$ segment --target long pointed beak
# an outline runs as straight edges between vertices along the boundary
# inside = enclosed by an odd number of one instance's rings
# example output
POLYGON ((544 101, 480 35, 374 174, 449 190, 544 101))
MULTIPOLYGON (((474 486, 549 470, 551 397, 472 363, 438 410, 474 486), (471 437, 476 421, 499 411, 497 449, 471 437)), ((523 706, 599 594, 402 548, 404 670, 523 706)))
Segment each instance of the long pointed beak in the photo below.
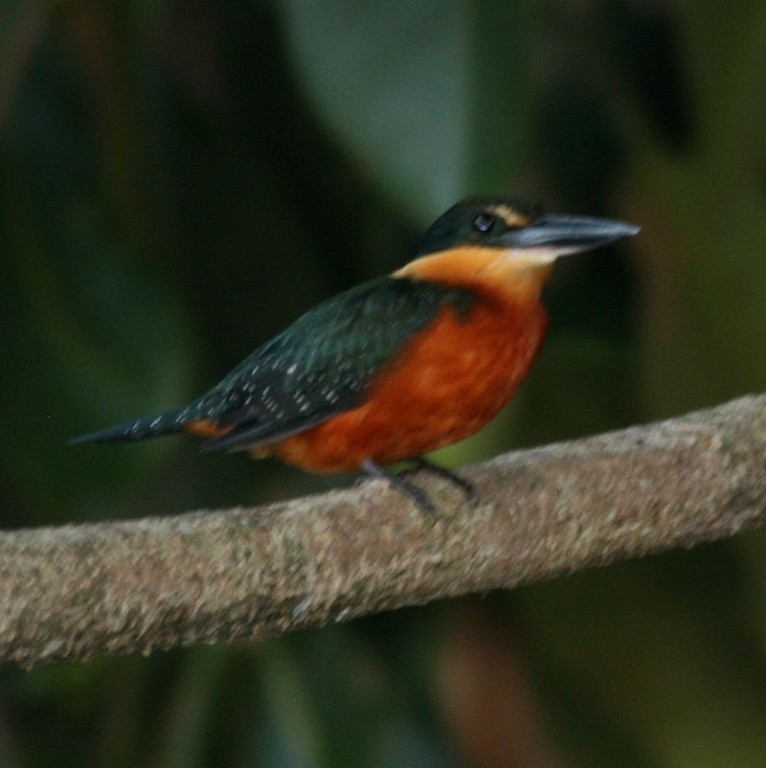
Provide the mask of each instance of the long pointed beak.
POLYGON ((545 249, 556 255, 570 254, 593 249, 639 233, 640 227, 621 221, 600 218, 560 215, 545 215, 532 224, 523 228, 507 231, 500 236, 500 241, 515 249, 545 249))

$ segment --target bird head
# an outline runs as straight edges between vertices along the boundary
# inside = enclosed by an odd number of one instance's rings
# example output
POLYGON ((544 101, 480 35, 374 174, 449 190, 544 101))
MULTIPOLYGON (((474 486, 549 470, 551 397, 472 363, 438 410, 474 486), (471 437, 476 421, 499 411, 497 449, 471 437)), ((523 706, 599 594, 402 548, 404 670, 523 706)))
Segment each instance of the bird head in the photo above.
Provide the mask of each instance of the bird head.
POLYGON ((497 249, 547 264, 561 256, 593 249, 636 234, 640 230, 637 226, 617 220, 582 216, 546 214, 541 207, 513 197, 486 196, 468 198, 453 206, 435 221, 422 239, 417 255, 422 256, 459 247, 473 247, 497 249))

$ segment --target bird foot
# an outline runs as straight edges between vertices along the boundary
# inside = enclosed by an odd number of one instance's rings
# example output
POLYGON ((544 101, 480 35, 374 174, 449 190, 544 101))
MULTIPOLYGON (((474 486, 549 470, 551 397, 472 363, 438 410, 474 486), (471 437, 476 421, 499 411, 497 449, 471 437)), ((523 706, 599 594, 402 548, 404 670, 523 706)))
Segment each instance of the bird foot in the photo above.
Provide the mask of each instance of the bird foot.
POLYGON ((437 509, 428 496, 422 489, 398 475, 391 473, 375 462, 371 460, 366 460, 362 463, 361 468, 365 474, 375 479, 382 479, 409 498, 424 512, 428 515, 435 517, 437 514, 437 509))
POLYGON ((415 457, 411 460, 414 464, 416 469, 428 471, 449 481, 463 492, 467 499, 473 506, 479 503, 479 494, 474 484, 452 471, 438 465, 423 457, 415 457))
MULTIPOLYGON (((422 510, 430 515, 437 515, 437 509, 426 493, 419 487, 405 478, 412 469, 398 475, 390 472, 372 460, 365 460, 360 467, 368 476, 378 479, 384 479, 392 486, 411 499, 422 510)), ((448 480, 462 491, 470 504, 475 505, 479 502, 479 495, 474 485, 460 476, 421 457, 415 457, 410 460, 414 465, 414 470, 424 470, 448 480)))

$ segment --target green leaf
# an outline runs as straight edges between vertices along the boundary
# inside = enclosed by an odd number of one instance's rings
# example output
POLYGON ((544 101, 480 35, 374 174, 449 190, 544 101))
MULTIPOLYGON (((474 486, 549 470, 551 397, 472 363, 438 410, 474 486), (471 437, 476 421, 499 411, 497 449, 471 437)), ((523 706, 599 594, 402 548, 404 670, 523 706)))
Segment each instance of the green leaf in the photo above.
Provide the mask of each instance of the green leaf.
POLYGON ((530 3, 483 0, 446 3, 435 0, 414 3, 402 0, 382 4, 349 0, 284 0, 287 34, 296 71, 323 121, 361 166, 416 217, 425 221, 467 193, 507 188, 520 167, 528 143, 529 119, 530 3))
POLYGON ((174 291, 128 247, 120 244, 117 232, 105 232, 97 210, 81 205, 39 208, 22 181, 6 199, 9 247, 0 265, 0 345, 4 352, 4 374, 0 391, 7 410, 0 426, 0 440, 6 449, 0 458, 0 471, 10 480, 21 499, 33 505, 48 506, 47 521, 53 508, 65 515, 67 502, 92 498, 117 481, 130 483, 145 471, 148 451, 90 451, 67 447, 67 440, 80 432, 171 406, 186 398, 192 360, 190 328, 174 291))

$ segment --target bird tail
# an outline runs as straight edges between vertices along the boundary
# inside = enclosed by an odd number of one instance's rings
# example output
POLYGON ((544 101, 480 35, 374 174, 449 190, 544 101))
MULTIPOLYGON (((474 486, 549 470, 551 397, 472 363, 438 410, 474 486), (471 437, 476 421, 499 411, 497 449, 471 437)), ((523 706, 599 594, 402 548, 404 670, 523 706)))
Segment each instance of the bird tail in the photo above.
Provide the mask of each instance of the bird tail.
POLYGON ((99 444, 118 442, 129 442, 178 433, 184 431, 186 424, 195 419, 197 402, 192 405, 180 408, 112 426, 105 429, 76 437, 68 442, 72 445, 92 443, 99 444))

